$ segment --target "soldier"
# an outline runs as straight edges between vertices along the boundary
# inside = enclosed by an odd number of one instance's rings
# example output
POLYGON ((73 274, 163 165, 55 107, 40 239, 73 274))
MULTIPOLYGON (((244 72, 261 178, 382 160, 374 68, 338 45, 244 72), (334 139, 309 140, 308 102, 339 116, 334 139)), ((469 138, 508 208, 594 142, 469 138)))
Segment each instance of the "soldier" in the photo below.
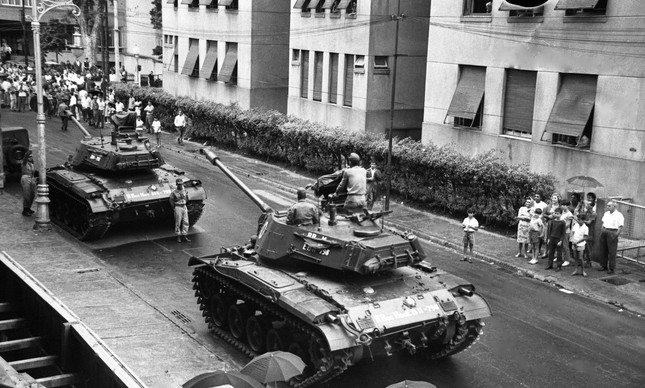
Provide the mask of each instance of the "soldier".
POLYGON ((351 214, 357 211, 362 211, 366 206, 366 201, 365 197, 366 191, 366 170, 360 166, 360 157, 355 153, 351 153, 349 157, 349 167, 344 170, 342 179, 336 190, 334 196, 338 196, 346 191, 347 195, 344 205, 344 209, 347 214, 351 214))
POLYGON ((175 221, 175 232, 177 236, 177 242, 181 243, 183 241, 188 242, 192 241, 187 236, 189 226, 187 205, 188 195, 183 186, 183 180, 180 178, 176 180, 176 189, 170 194, 169 201, 173 209, 175 221))
POLYGON ((35 172, 33 158, 31 149, 24 156, 21 168, 21 183, 23 198, 23 209, 22 216, 30 216, 35 212, 31 210, 31 208, 34 198, 35 190, 34 170, 35 172))
POLYGON ((320 225, 320 214, 318 208, 313 204, 306 202, 306 191, 303 187, 297 190, 297 197, 298 201, 288 210, 286 223, 289 225, 296 225, 300 226, 311 225, 320 225))

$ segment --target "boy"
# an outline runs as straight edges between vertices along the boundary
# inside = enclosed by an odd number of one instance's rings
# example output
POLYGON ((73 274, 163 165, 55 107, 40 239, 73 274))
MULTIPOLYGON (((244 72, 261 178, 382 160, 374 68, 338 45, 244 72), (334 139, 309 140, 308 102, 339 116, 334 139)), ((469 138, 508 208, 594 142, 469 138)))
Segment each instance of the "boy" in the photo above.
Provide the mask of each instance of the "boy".
POLYGON ((553 210, 553 218, 550 223, 548 229, 547 234, 548 264, 545 270, 553 269, 554 255, 557 251, 557 259, 558 265, 557 271, 561 270, 562 262, 562 247, 566 229, 565 221, 561 219, 562 213, 561 207, 558 207, 553 210))
POLYGON ((152 130, 156 137, 157 147, 161 147, 161 142, 160 138, 161 134, 161 124, 158 118, 155 117, 152 122, 152 130))
POLYGON ((586 239, 588 235, 588 228, 585 222, 587 218, 585 214, 579 214, 575 224, 572 226, 571 233, 571 240, 576 267, 575 271, 571 274, 574 276, 580 274, 584 277, 587 277, 583 264, 583 257, 586 245, 586 239))
POLYGON ((532 216, 529 227, 529 240, 531 245, 532 253, 532 260, 528 263, 533 265, 539 263, 537 258, 539 254, 543 230, 544 230, 544 224, 542 220, 542 209, 538 208, 534 208, 532 216))
POLYGON ((468 216, 464 220, 462 224, 464 232, 463 241, 463 257, 462 261, 467 261, 472 264, 473 249, 474 243, 474 233, 478 230, 479 226, 478 221, 474 217, 474 210, 470 208, 467 212, 468 216), (470 250, 470 255, 467 257, 468 249, 470 250))

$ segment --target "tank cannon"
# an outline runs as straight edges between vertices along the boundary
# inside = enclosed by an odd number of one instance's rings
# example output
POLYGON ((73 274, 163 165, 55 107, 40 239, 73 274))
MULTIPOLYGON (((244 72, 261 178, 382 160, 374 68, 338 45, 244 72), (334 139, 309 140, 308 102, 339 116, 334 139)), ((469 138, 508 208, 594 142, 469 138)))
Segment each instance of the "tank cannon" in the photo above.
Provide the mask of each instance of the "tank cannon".
POLYGON ((168 199, 178 178, 183 180, 189 197, 188 205, 189 222, 192 226, 202 214, 206 194, 199 180, 192 177, 182 170, 166 164, 158 149, 152 146, 146 137, 140 136, 126 125, 130 117, 113 116, 112 121, 115 124, 108 142, 102 135, 94 137, 71 113, 70 117, 79 129, 83 136, 74 154, 63 165, 47 169, 47 180, 50 191, 50 214, 53 221, 81 240, 93 240, 102 237, 109 228, 119 223, 167 219, 169 223, 174 216, 168 199))
POLYGON ((205 150, 204 155, 227 175, 262 211, 258 233, 247 244, 223 247, 219 253, 201 257, 191 257, 188 264, 195 267, 193 274, 195 295, 208 325, 213 332, 252 357, 265 351, 284 350, 299 355, 308 366, 303 376, 288 382, 295 387, 303 387, 331 379, 366 356, 390 355, 398 350, 429 359, 446 357, 469 348, 482 335, 483 319, 491 315, 490 307, 469 282, 427 264, 419 240, 410 234, 399 235, 382 230, 375 222, 388 212, 368 212, 349 217, 339 216, 336 221, 324 214, 319 225, 300 226, 286 225, 284 212, 272 210, 227 168, 212 151, 205 150))

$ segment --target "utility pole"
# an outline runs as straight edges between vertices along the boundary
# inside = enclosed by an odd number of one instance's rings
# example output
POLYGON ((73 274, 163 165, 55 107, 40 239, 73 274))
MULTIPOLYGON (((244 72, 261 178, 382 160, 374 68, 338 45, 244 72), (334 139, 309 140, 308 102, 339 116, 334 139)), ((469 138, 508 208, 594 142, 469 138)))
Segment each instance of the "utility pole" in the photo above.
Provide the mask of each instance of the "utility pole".
POLYGON ((29 48, 27 40, 27 35, 25 5, 25 0, 22 0, 21 17, 21 21, 23 32, 23 51, 25 63, 25 67, 28 68, 29 65, 28 60, 28 56, 29 48))
POLYGON ((103 93, 103 99, 107 98, 107 85, 109 82, 109 47, 108 40, 109 36, 108 31, 109 31, 108 22, 108 1, 105 1, 104 6, 104 27, 102 33, 103 38, 102 43, 103 43, 102 60, 103 75, 101 84, 101 88, 103 93))
POLYGON ((392 178, 392 148, 393 136, 394 116, 395 104, 396 82, 396 74, 397 60, 399 55, 398 50, 399 23, 405 16, 400 13, 401 0, 398 0, 397 11, 396 15, 391 15, 391 20, 396 22, 394 41, 394 48, 392 72, 391 98, 390 105, 390 124, 388 136, 387 174, 386 195, 384 207, 386 211, 390 209, 390 201, 392 178))
POLYGON ((113 17, 114 25, 113 40, 114 50, 115 70, 118 75, 119 73, 119 69, 120 69, 119 65, 120 61, 119 54, 119 39, 118 16, 118 4, 117 0, 113 0, 113 17))

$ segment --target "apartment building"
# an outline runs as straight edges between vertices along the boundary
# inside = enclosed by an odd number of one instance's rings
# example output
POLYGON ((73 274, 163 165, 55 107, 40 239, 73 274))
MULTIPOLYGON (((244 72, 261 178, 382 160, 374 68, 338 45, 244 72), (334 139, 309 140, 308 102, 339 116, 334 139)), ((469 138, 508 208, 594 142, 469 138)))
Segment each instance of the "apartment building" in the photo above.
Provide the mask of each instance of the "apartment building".
POLYGON ((440 145, 453 144, 458 150, 469 155, 495 150, 512 164, 526 163, 534 171, 556 175, 560 192, 576 188, 567 184, 566 179, 578 175, 594 176, 605 187, 596 189, 601 195, 632 197, 636 203, 645 204, 645 180, 641 178, 645 155, 645 85, 645 36, 643 32, 644 0, 565 0, 533 1, 529 8, 526 1, 484 0, 434 0, 432 4, 427 63, 427 74, 422 142, 440 145))
POLYGON ((236 103, 244 109, 262 107, 286 113, 287 109, 289 18, 290 0, 163 0, 164 89, 171 93, 201 100, 210 100, 224 104, 236 103))
POLYGON ((288 113, 308 120, 320 122, 354 131, 371 131, 381 133, 389 131, 393 111, 393 134, 400 136, 410 136, 420 139, 423 114, 424 88, 428 42, 428 26, 430 10, 430 0, 291 0, 291 27, 289 45, 290 51, 287 66, 289 72, 288 113), (393 91, 395 95, 393 110, 391 110, 393 91))

